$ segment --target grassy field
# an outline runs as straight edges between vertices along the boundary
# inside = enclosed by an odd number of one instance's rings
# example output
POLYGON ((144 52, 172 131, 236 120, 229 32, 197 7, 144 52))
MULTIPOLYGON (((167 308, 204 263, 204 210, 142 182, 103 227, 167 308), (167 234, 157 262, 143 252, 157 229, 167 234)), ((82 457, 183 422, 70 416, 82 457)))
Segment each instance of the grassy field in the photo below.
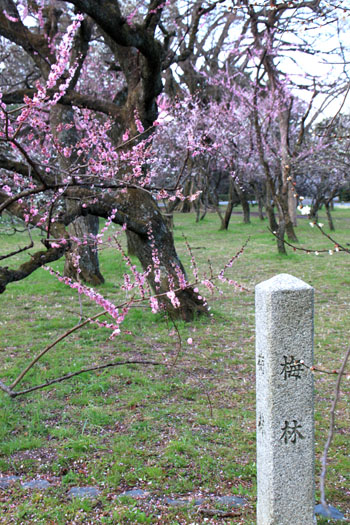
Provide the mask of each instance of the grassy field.
MULTIPOLYGON (((342 253, 314 255, 290 251, 287 257, 277 255, 275 243, 265 224, 253 216, 251 225, 242 224, 240 215, 234 215, 228 232, 220 232, 218 217, 210 213, 200 224, 195 224, 193 215, 177 214, 174 235, 178 252, 187 269, 191 262, 182 235, 186 235, 201 271, 208 271, 208 258, 217 273, 250 236, 244 253, 228 272, 229 276, 245 286, 250 291, 240 292, 228 287, 209 300, 212 317, 189 324, 178 323, 176 328, 159 314, 154 315, 146 308, 133 309, 125 321, 123 333, 111 342, 107 330, 91 324, 55 346, 26 376, 20 388, 29 387, 84 367, 128 359, 161 361, 162 367, 127 365, 83 375, 13 400, 0 390, 0 474, 18 475, 23 482, 39 477, 52 483, 49 489, 41 492, 24 490, 19 482, 0 492, 0 523, 32 524, 125 524, 129 523, 180 524, 212 523, 254 524, 256 503, 255 424, 254 286, 280 272, 291 273, 315 287, 315 365, 329 369, 337 369, 349 344, 350 256, 342 253), (233 494, 245 498, 248 505, 238 508, 237 515, 217 518, 200 514, 197 506, 176 507, 166 504, 164 497, 187 500, 203 497, 206 508, 215 509, 218 504, 214 498, 233 494), (101 492, 96 500, 69 499, 68 492, 72 486, 97 486, 101 492), (119 495, 133 488, 147 490, 151 497, 139 500, 119 495), (183 342, 179 347, 178 331, 183 342)), ((0 332, 0 379, 9 385, 26 364, 52 340, 79 322, 81 306, 84 316, 92 315, 98 309, 85 298, 80 305, 76 294, 42 269, 24 281, 11 284, 1 297, 0 332)), ((337 409, 336 432, 329 456, 327 494, 329 502, 350 518, 350 373, 348 369, 337 409)), ((316 374, 316 469, 319 476, 321 455, 329 428, 329 415, 336 377, 316 374)), ((124 297, 120 285, 124 267, 116 250, 106 249, 101 254, 101 267, 107 283, 99 288, 106 297, 117 301, 124 297)), ((333 248, 305 219, 300 219, 297 231, 302 247, 333 248)), ((335 210, 336 240, 350 244, 350 210, 335 210)), ((1 253, 25 243, 24 239, 1 235, 1 253)), ((51 265, 56 269, 63 269, 61 261, 51 265)))

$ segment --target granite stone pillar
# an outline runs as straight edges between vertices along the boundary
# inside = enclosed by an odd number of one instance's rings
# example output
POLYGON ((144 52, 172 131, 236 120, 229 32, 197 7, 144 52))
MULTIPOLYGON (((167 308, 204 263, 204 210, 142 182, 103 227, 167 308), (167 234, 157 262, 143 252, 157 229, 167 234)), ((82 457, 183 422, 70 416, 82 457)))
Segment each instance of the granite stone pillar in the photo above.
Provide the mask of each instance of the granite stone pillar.
POLYGON ((309 368, 313 365, 313 288, 295 277, 285 274, 281 274, 256 286, 256 389, 257 411, 257 482, 258 488, 257 525, 311 525, 315 524, 314 509, 314 410, 313 375, 309 368))

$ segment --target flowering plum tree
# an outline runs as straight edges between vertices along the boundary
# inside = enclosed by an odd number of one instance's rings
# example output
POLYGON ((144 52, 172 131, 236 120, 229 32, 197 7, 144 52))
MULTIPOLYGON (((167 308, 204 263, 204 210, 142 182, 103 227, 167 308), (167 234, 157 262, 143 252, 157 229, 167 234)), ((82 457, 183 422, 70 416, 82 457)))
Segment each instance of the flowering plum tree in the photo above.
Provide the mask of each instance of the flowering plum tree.
MULTIPOLYGON (((186 56, 186 43, 179 58, 169 47, 169 33, 160 20, 170 2, 151 1, 144 4, 137 10, 123 12, 122 3, 113 0, 90 2, 65 2, 13 0, 0 0, 0 31, 4 65, 2 77, 5 88, 0 96, 0 164, 1 172, 0 195, 0 213, 7 212, 23 221, 28 229, 39 228, 43 233, 43 249, 29 254, 28 260, 17 267, 1 266, 0 271, 0 293, 4 292, 9 284, 25 278, 39 267, 44 267, 64 283, 89 298, 102 308, 102 312, 82 322, 45 348, 27 367, 9 387, 0 382, 0 388, 14 397, 19 394, 13 390, 33 365, 61 339, 91 321, 111 329, 113 337, 120 332, 120 326, 132 305, 146 300, 155 313, 162 307, 174 317, 190 320, 198 313, 207 313, 207 301, 196 286, 200 284, 213 291, 213 277, 201 279, 192 256, 193 278, 190 282, 175 250, 173 238, 152 195, 154 189, 151 183, 154 152, 152 148, 152 132, 157 125, 157 97, 162 89, 161 74, 163 68, 186 56), (117 306, 81 282, 83 278, 91 281, 91 272, 88 267, 111 221, 118 224, 136 240, 136 252, 144 270, 139 271, 123 250, 117 234, 112 241, 130 269, 124 278, 123 288, 129 293, 129 299, 117 306), (71 253, 66 266, 69 276, 63 276, 46 266, 67 253, 71 253), (14 76, 8 68, 13 67, 13 49, 20 60, 14 76), (97 233, 96 218, 103 218, 107 223, 101 232, 97 233), (103 314, 109 314, 111 322, 97 320, 103 314)), ((198 30, 200 18, 215 7, 193 2, 193 34, 198 30)), ((3 261, 34 246, 32 242, 27 246, 0 256, 3 261)), ((225 270, 233 264, 233 258, 219 274, 218 279, 226 282, 225 270)), ((95 282, 102 280, 95 258, 94 271, 95 282)))
MULTIPOLYGON (((3 71, 8 86, 2 95, 1 115, 3 126, 1 137, 1 165, 3 176, 0 194, 0 208, 24 220, 27 224, 45 229, 46 235, 44 242, 46 250, 33 254, 27 263, 16 269, 2 268, 0 276, 1 292, 11 282, 25 277, 37 268, 70 252, 70 258, 66 266, 69 275, 96 282, 101 281, 96 260, 92 271, 87 268, 96 249, 96 218, 101 217, 122 224, 135 240, 136 252, 152 285, 166 296, 170 282, 173 289, 180 289, 181 305, 176 312, 188 320, 196 313, 207 311, 204 303, 189 285, 181 288, 178 278, 184 271, 174 248, 173 239, 150 192, 149 164, 152 132, 158 114, 156 99, 162 89, 161 74, 172 62, 186 58, 186 41, 178 55, 169 47, 171 18, 170 2, 153 1, 143 3, 135 9, 113 0, 101 1, 48 2, 44 0, 37 2, 2 0, 0 14, 0 35, 10 43, 6 50, 15 48, 22 58, 21 67, 16 72, 16 82, 11 83, 10 75, 3 71), (148 270, 153 264, 156 252, 159 275, 148 270)), ((216 7, 194 2, 191 33, 196 34, 201 17, 216 7)), ((4 60, 5 67, 12 64, 12 55, 8 52, 4 60)))

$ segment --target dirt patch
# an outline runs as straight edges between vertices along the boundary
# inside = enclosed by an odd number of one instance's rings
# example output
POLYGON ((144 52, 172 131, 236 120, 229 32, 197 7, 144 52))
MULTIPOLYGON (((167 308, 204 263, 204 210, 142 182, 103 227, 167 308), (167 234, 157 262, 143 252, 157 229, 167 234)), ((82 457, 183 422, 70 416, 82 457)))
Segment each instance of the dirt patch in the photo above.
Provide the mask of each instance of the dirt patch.
POLYGON ((42 447, 37 449, 21 451, 15 453, 11 455, 11 461, 15 463, 20 463, 25 461, 30 460, 37 462, 41 465, 49 465, 53 463, 58 458, 56 450, 52 448, 42 447))

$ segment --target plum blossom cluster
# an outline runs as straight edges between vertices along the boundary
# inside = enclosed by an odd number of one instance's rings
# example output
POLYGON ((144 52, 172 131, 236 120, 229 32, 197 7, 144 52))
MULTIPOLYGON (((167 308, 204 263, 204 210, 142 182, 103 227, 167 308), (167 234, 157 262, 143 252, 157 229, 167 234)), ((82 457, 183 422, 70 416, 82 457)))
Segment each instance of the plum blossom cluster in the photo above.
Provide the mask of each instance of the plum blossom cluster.
MULTIPOLYGON (((53 89, 65 72, 70 60, 70 52, 74 37, 84 18, 83 14, 77 14, 65 32, 61 41, 56 50, 56 62, 51 67, 46 86, 47 89, 53 89)), ((69 86, 64 84, 58 88, 59 90, 64 92, 67 88, 69 86)), ((71 67, 69 78, 70 79, 73 75, 76 69, 71 67)), ((58 99, 53 101, 53 103, 57 103, 58 99)))
POLYGON ((152 270, 150 266, 143 272, 139 272, 135 264, 133 264, 130 258, 125 251, 117 238, 115 238, 115 245, 121 255, 123 260, 130 272, 131 273, 124 273, 124 282, 122 286, 122 289, 127 292, 136 291, 139 293, 141 300, 145 299, 147 295, 150 295, 150 290, 147 278, 150 274, 152 270))
POLYGON ((103 323, 99 322, 100 325, 109 328, 113 330, 110 337, 112 340, 115 336, 120 334, 120 326, 129 310, 129 305, 124 306, 121 310, 111 302, 93 289, 86 286, 81 283, 74 281, 68 277, 62 275, 50 267, 44 267, 51 275, 55 276, 58 280, 72 289, 77 291, 80 295, 84 295, 104 310, 109 315, 113 318, 113 323, 103 323))
MULTIPOLYGON (((247 290, 236 281, 225 277, 226 272, 244 251, 245 245, 231 258, 216 276, 211 268, 210 277, 205 274, 202 279, 199 275, 199 271, 188 242, 186 243, 191 255, 194 281, 189 282, 180 266, 174 266, 175 277, 168 275, 168 291, 152 294, 147 278, 150 274, 157 275, 156 270, 159 269, 160 263, 157 252, 153 253, 154 267, 150 265, 144 273, 139 271, 125 252, 115 235, 115 245, 121 254, 129 272, 124 274, 124 283, 121 288, 127 293, 126 302, 122 305, 117 306, 110 300, 104 297, 94 289, 61 274, 49 267, 44 267, 47 271, 65 285, 76 291, 79 295, 83 295, 100 307, 113 318, 113 322, 90 320, 100 326, 112 330, 111 339, 120 333, 120 326, 123 322, 131 307, 147 301, 153 313, 159 313, 164 307, 164 296, 168 299, 175 309, 180 308, 181 304, 178 293, 191 287, 203 305, 207 307, 207 300, 201 293, 198 286, 205 288, 213 295, 217 291, 222 294, 221 290, 215 283, 216 279, 240 291, 247 290)), ((76 263, 79 268, 79 255, 76 263)))
POLYGON ((77 63, 70 64, 70 52, 75 34, 80 26, 83 19, 83 15, 77 14, 67 29, 56 51, 56 61, 51 67, 46 83, 40 84, 38 81, 36 86, 37 91, 32 98, 26 96, 24 99, 25 103, 21 111, 16 120, 17 124, 20 125, 25 122, 35 113, 33 118, 35 122, 39 122, 41 115, 36 113, 44 109, 43 105, 52 106, 57 103, 68 87, 77 67, 77 63), (48 90, 58 86, 58 90, 51 99, 48 95, 48 90))
POLYGON ((224 282, 230 285, 234 286, 235 289, 243 291, 247 289, 246 288, 236 281, 228 278, 225 275, 226 270, 232 267, 232 266, 237 259, 243 254, 245 247, 247 243, 245 243, 242 247, 225 265, 219 273, 218 275, 218 279, 222 282, 224 282))
MULTIPOLYGON (((30 222, 34 221, 42 205, 41 216, 48 218, 47 210, 55 200, 56 212, 59 208, 60 200, 71 186, 88 185, 91 190, 96 191, 96 203, 98 199, 98 192, 111 187, 122 189, 131 186, 145 187, 153 190, 157 199, 164 198, 194 201, 199 197, 201 190, 196 190, 185 196, 180 185, 172 192, 154 189, 154 182, 158 177, 160 167, 157 162, 157 152, 150 136, 142 140, 138 137, 130 138, 130 131, 125 131, 123 138, 128 148, 116 147, 110 137, 113 121, 108 118, 100 121, 95 118, 94 112, 86 109, 74 108, 74 121, 61 123, 53 131, 48 116, 48 110, 53 104, 46 94, 46 86, 37 85, 37 93, 32 99, 28 99, 17 117, 7 112, 5 104, 0 105, 0 116, 5 122, 0 138, 4 138, 11 146, 15 161, 29 161, 29 170, 26 176, 20 174, 4 172, 2 189, 8 195, 21 199, 18 188, 25 192, 28 201, 25 221, 30 222), (46 195, 51 194, 47 190, 47 183, 58 189, 59 196, 52 198, 49 205, 46 195), (28 143, 22 142, 19 130, 25 126, 31 151, 27 151, 28 143), (57 163, 58 158, 69 159, 69 171, 57 163), (31 196, 31 189, 34 196, 39 192, 46 196, 41 200, 31 196), (74 140, 68 146, 66 138, 73 132, 74 140), (40 181, 41 189, 37 188, 40 181)), ((138 115, 135 115, 136 126, 141 137, 144 129, 138 115)), ((54 78, 58 80, 61 69, 57 69, 50 80, 50 86, 54 78)), ((72 26, 69 42, 80 21, 78 19, 72 26)), ((62 49, 67 52, 67 41, 62 49)), ((41 225, 46 220, 42 218, 41 225)), ((92 197, 89 202, 94 202, 92 197)))
POLYGON ((180 307, 180 302, 174 290, 171 290, 166 293, 166 294, 169 300, 170 298, 171 303, 175 309, 180 307))
POLYGON ((298 205, 297 209, 300 211, 301 215, 310 215, 311 211, 311 207, 309 206, 304 206, 301 204, 299 205, 298 205))

